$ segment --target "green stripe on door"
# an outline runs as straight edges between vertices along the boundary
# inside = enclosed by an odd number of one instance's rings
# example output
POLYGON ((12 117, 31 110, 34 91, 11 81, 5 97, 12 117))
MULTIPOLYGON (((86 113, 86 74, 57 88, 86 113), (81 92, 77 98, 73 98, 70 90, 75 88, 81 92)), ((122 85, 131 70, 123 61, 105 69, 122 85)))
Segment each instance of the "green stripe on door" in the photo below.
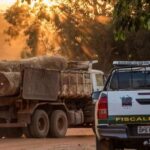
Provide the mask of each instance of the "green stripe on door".
POLYGON ((108 120, 98 120, 98 124, 108 124, 106 123, 119 124, 124 123, 129 124, 127 123, 131 124, 134 123, 132 124, 137 123, 135 124, 140 123, 150 123, 150 115, 131 115, 129 116, 109 116, 108 120))

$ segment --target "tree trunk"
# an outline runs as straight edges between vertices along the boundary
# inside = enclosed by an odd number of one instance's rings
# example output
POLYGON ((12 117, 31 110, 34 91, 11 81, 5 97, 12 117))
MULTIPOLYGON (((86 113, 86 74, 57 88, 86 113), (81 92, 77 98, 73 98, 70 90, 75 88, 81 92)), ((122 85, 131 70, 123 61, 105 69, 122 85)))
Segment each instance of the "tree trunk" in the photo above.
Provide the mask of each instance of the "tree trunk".
POLYGON ((22 78, 21 73, 22 70, 27 67, 32 68, 38 68, 49 69, 53 69, 62 70, 67 68, 67 61, 62 57, 55 57, 42 56, 38 57, 34 57, 29 59, 20 60, 16 61, 0 61, 0 96, 10 96, 18 94, 20 88, 21 82, 22 81, 21 78, 22 78))

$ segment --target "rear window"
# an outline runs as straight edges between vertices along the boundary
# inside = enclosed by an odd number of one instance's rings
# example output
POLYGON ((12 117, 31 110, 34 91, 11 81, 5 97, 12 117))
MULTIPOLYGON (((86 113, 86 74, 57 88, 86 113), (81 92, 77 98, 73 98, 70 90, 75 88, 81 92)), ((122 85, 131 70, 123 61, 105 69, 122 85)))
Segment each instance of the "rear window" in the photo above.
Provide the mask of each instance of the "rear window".
POLYGON ((133 75, 132 79, 133 85, 131 86, 135 89, 145 88, 145 84, 146 80, 145 81, 146 77, 145 71, 135 71, 137 72, 132 72, 132 77, 133 75))
POLYGON ((150 71, 146 71, 146 88, 150 88, 150 71))
POLYGON ((150 71, 143 70, 137 71, 139 70, 134 71, 130 71, 131 70, 127 71, 115 71, 112 76, 110 84, 110 89, 115 90, 120 90, 118 89, 122 90, 125 89, 123 90, 134 89, 146 89, 150 88, 150 71))

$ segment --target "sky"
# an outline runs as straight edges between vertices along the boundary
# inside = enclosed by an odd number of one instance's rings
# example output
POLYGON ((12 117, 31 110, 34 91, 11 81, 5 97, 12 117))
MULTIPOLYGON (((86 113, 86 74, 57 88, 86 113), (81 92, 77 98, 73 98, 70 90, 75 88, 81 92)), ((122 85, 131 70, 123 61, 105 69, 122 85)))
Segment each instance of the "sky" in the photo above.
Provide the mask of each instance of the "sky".
POLYGON ((5 10, 5 9, 13 4, 16 0, 0 0, 0 8, 1 10, 5 10))

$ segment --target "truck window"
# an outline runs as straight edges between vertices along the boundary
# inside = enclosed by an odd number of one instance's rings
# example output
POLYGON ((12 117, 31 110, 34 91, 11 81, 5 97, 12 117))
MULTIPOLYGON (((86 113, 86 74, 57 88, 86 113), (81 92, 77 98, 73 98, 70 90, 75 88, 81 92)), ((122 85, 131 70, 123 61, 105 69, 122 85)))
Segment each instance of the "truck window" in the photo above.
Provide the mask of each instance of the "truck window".
POLYGON ((103 77, 104 76, 100 74, 96 74, 96 78, 97 86, 103 86, 104 84, 103 77))

